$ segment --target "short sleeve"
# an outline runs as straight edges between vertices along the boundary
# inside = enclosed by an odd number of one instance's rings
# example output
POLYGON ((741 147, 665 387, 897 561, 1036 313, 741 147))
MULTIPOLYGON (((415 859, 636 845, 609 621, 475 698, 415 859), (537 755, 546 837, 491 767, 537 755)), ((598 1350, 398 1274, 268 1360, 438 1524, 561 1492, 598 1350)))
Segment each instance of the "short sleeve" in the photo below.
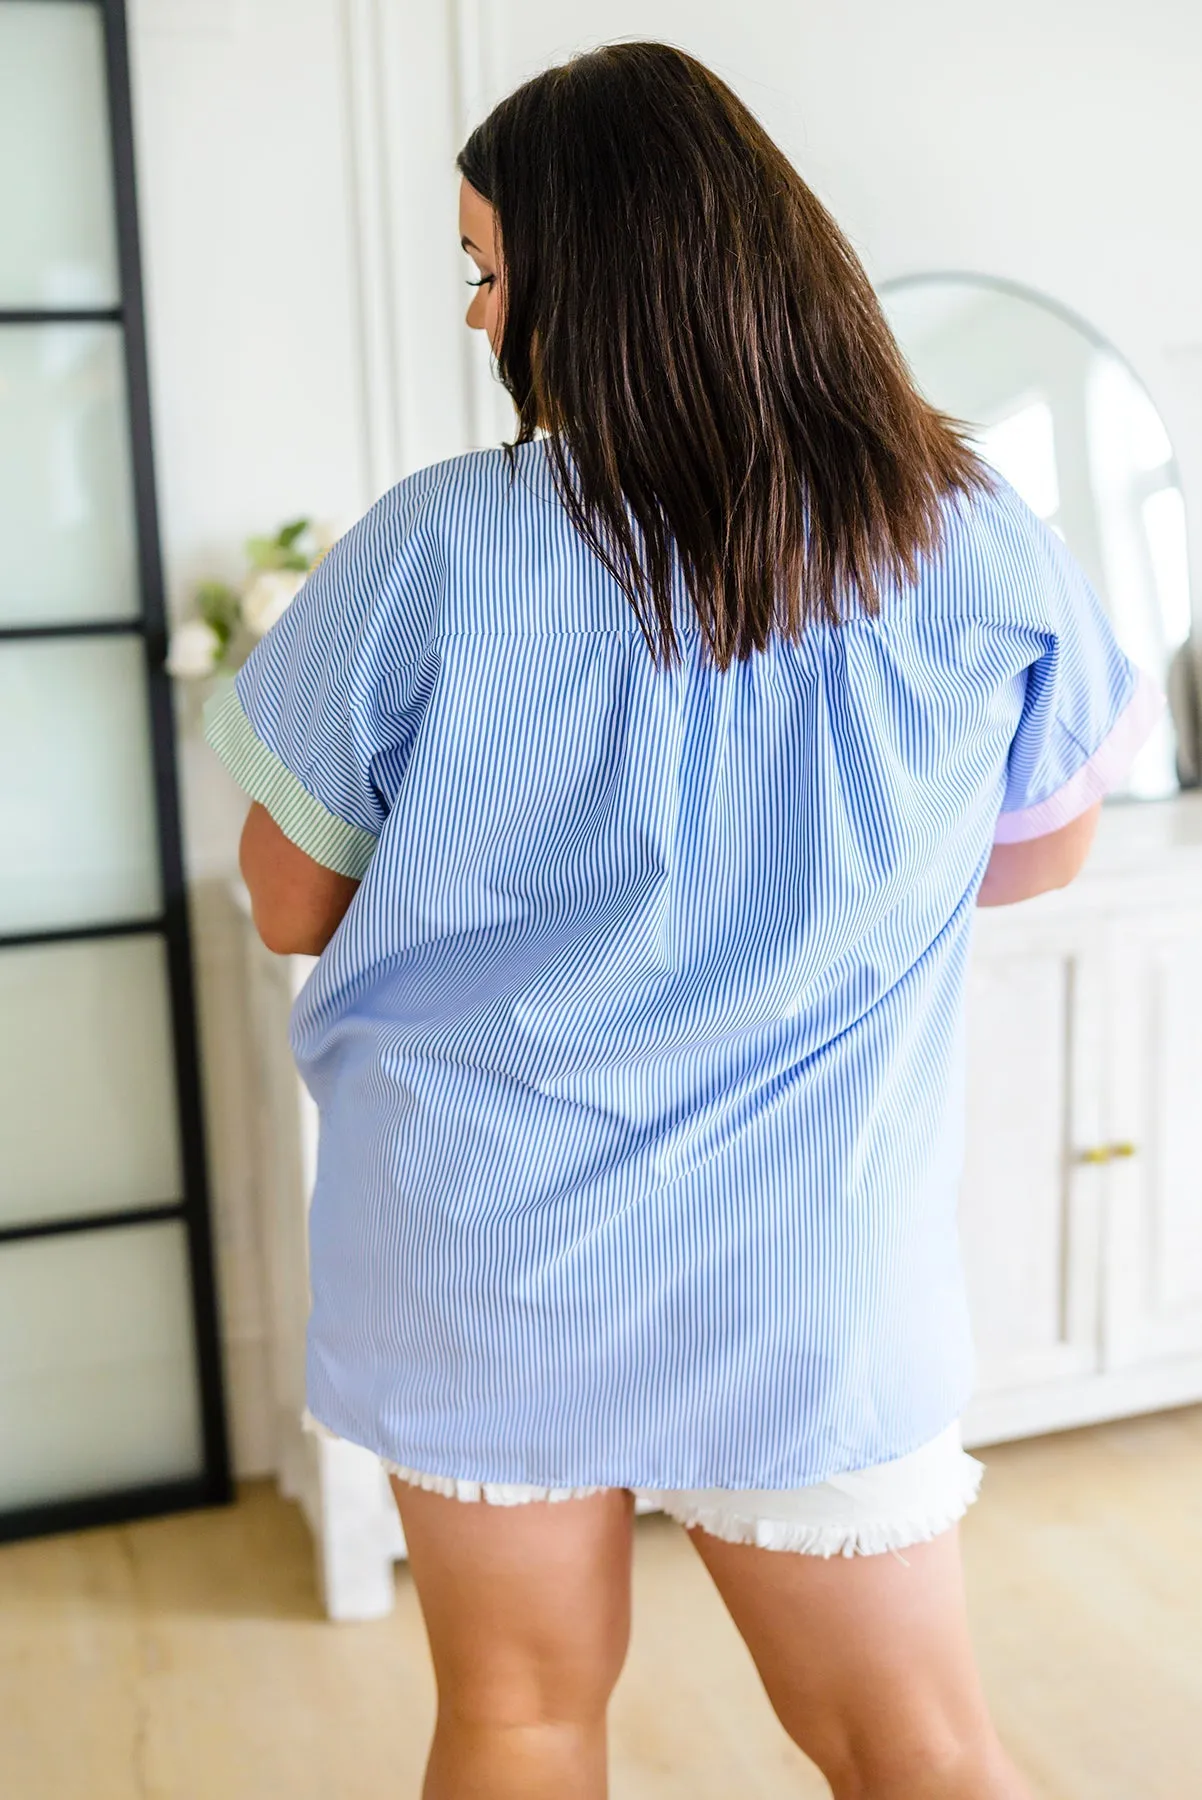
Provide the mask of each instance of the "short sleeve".
POLYGON ((1160 715, 1165 701, 1154 683, 1122 653, 1098 596, 1057 534, 1031 518, 1031 527, 1039 533, 1032 578, 1039 588, 1039 655, 1025 671, 1025 690, 1019 722, 1009 752, 1006 787, 994 842, 1013 843, 1052 833, 1082 814, 1120 783, 1160 715))
POLYGON ((402 483, 332 548, 240 670, 232 687, 208 702, 205 718, 207 740, 245 792, 265 807, 287 837, 321 865, 358 880, 364 875, 388 815, 397 770, 407 760, 422 714, 422 661, 430 642, 437 588, 437 561, 415 515, 414 498, 402 483))

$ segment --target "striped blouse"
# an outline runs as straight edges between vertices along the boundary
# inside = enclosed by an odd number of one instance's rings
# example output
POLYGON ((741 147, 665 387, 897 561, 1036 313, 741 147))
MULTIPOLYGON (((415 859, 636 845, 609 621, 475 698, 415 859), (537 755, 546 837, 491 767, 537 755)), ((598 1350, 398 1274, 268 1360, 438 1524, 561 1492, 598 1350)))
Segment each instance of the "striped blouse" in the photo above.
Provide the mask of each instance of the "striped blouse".
POLYGON ((1100 605, 1064 546, 1009 489, 946 504, 941 548, 869 618, 820 627, 721 673, 706 661, 682 590, 680 667, 656 668, 623 594, 570 525, 538 443, 459 457, 403 480, 337 545, 210 712, 209 738, 242 785, 313 858, 362 882, 295 1008, 292 1046, 322 1119, 311 1228, 308 1408, 330 1430, 408 1468, 467 1480, 558 1487, 793 1487, 907 1454, 956 1418, 972 1386, 972 1351, 955 1220, 962 1133, 963 988, 976 893, 993 844, 1051 831, 1089 807, 1123 772, 1160 702, 1118 649, 1100 605))

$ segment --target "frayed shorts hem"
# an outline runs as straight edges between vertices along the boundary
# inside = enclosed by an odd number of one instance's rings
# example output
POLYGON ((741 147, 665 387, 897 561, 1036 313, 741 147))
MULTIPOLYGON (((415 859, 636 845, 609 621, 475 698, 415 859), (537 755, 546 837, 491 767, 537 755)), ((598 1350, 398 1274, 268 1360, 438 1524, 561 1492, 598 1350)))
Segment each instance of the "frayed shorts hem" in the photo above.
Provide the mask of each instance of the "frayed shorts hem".
MULTIPOLYGON (((957 1523, 977 1497, 985 1466, 962 1449, 958 1421, 918 1449, 892 1461, 794 1490, 668 1490, 634 1489, 635 1499, 683 1524, 728 1542, 822 1557, 884 1554, 933 1540, 957 1523)), ((418 1471, 380 1457, 384 1469, 403 1483, 465 1502, 507 1506, 585 1498, 609 1490, 601 1486, 553 1488, 469 1481, 418 1471)), ((336 1435, 306 1412, 304 1428, 324 1438, 336 1435)))

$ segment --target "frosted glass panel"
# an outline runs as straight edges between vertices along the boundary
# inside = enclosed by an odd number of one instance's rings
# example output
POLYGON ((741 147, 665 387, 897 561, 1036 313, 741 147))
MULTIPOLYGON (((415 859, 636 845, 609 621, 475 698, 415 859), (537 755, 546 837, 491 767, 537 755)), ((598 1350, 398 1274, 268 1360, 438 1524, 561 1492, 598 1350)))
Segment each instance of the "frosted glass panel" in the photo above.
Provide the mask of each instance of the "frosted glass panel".
POLYGON ((29 307, 111 305, 118 296, 100 6, 5 0, 0 14, 0 305, 29 307))
POLYGON ((163 940, 150 936, 0 950, 0 1226, 171 1202, 180 1196, 180 1178, 167 969, 163 940))
POLYGON ((159 907, 155 818, 143 650, 138 637, 5 643, 0 650, 0 934, 153 916, 159 907))
POLYGON ((133 617, 139 603, 121 327, 101 324, 0 325, 0 626, 133 617))
POLYGON ((203 1465, 184 1228, 171 1222, 0 1244, 0 1509, 11 1509, 199 1474, 203 1465))

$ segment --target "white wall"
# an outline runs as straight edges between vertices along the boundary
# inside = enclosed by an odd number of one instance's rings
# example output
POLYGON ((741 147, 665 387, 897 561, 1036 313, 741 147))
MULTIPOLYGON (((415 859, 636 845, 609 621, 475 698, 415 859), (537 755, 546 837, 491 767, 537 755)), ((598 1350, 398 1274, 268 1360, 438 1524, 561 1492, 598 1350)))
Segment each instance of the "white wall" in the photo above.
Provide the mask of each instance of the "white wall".
MULTIPOLYGON (((1129 358, 1156 398, 1176 444, 1191 514, 1197 591, 1202 583, 1202 243, 1195 188, 1202 160, 1202 10, 1190 0, 1015 0, 993 9, 947 0, 490 0, 130 0, 160 503, 173 603, 201 573, 235 571, 242 538, 303 510, 346 524, 397 474, 500 430, 503 418, 458 321, 466 297, 455 243, 453 154, 466 123, 522 76, 581 45, 623 35, 668 37, 712 62, 758 112, 852 236, 875 279, 927 269, 973 270, 1020 279, 1085 315, 1129 358)), ((241 801, 197 742, 194 701, 180 708, 187 847, 194 888, 206 1077, 238 1462, 245 1472, 269 1464, 260 1262, 248 1189, 255 1081, 246 1045, 241 976, 222 882, 232 872, 241 801)))
POLYGON ((666 38, 706 58, 750 103, 847 230, 876 280, 929 269, 972 270, 1024 281, 1084 315, 1132 361, 1161 409, 1183 465, 1193 509, 1195 546, 1202 540, 1202 236, 1197 193, 1202 157, 1202 8, 1192 0, 1011 0, 1004 6, 965 5, 963 0, 677 0, 495 0, 493 96, 572 47, 626 35, 666 38))

